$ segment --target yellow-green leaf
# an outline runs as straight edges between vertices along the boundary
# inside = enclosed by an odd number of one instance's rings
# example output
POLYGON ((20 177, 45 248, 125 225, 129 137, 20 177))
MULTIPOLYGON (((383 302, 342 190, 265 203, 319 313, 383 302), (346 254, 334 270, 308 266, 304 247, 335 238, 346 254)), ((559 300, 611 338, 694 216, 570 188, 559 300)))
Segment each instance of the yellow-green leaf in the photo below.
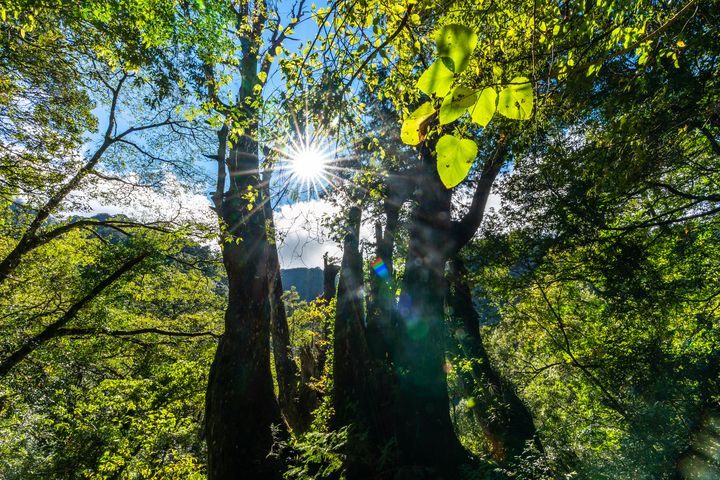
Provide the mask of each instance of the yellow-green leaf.
POLYGON ((475 90, 462 86, 457 86, 452 91, 450 95, 446 96, 439 110, 439 118, 440 124, 446 124, 454 121, 461 116, 470 107, 474 104, 477 97, 477 93, 475 90))
POLYGON ((458 73, 464 70, 468 65, 471 55, 477 44, 477 36, 473 30, 463 25, 455 24, 451 24, 442 27, 436 37, 436 42, 438 55, 446 66, 453 72, 458 73))
POLYGON ((438 60, 431 65, 422 75, 417 82, 416 87, 428 95, 436 94, 439 97, 444 97, 450 90, 455 75, 444 65, 442 61, 438 60))
POLYGON ((432 102, 428 101, 423 104, 408 116, 403 122, 401 130, 401 139, 405 144, 412 145, 417 145, 422 139, 424 135, 424 124, 435 112, 432 102))
POLYGON ((459 138, 452 135, 445 135, 438 140, 436 147, 438 173, 443 184, 449 189, 461 183, 466 177, 477 155, 478 148, 476 143, 469 139, 459 138))
POLYGON ((486 87, 480 94, 471 110, 471 117, 473 121, 482 127, 485 128, 492 118, 496 110, 497 93, 493 87, 486 87))
POLYGON ((519 120, 526 120, 531 117, 533 108, 533 90, 530 81, 524 77, 516 77, 510 82, 511 84, 501 91, 498 97, 498 102, 497 111, 508 118, 519 120))

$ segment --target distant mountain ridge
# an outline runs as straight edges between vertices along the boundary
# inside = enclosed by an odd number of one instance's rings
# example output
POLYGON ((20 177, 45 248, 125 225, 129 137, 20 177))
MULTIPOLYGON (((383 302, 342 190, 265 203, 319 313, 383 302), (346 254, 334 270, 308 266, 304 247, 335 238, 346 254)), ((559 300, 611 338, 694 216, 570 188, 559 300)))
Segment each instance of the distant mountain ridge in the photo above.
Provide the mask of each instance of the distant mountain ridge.
MULTIPOLYGON (((302 300, 311 301, 323 294, 323 270, 318 267, 309 268, 305 267, 281 269, 281 277, 284 291, 288 291, 294 286, 302 300)), ((121 214, 111 214, 102 212, 89 216, 74 215, 62 220, 71 222, 79 220, 90 219, 99 221, 118 220, 125 220, 132 221, 131 217, 121 214)), ((123 241, 124 236, 111 227, 96 227, 97 234, 104 239, 110 239, 112 243, 123 241)), ((205 257, 210 255, 204 251, 206 247, 198 247, 185 249, 193 254, 205 257)), ((15 202, 9 207, 17 216, 22 210, 22 205, 15 202)), ((59 222, 58 218, 52 216, 47 220, 48 224, 55 224, 59 222)))
POLYGON ((301 299, 307 301, 313 300, 323 293, 323 270, 317 266, 312 268, 299 268, 281 269, 281 278, 284 290, 288 291, 294 286, 301 299))

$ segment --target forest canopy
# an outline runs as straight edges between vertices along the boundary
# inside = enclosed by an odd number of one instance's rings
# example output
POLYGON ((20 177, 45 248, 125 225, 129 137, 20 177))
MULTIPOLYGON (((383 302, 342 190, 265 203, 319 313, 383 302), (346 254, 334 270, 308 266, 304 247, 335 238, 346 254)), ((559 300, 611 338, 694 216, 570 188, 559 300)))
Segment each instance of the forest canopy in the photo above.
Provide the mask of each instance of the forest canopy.
POLYGON ((635 479, 709 480, 720 478, 720 1, 622 0, 456 0, 444 2, 356 0, 309 3, 304 0, 5 0, 0 3, 0 477, 10 479, 438 479, 635 479))

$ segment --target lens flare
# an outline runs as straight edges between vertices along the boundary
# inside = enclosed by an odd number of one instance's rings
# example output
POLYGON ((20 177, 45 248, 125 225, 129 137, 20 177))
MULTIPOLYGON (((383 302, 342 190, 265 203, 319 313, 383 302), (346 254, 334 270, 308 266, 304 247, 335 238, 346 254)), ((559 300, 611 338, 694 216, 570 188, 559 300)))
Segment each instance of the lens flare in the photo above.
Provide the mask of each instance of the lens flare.
POLYGON ((371 262, 371 267, 378 276, 384 280, 389 280, 390 275, 387 267, 384 262, 381 258, 377 258, 371 262))

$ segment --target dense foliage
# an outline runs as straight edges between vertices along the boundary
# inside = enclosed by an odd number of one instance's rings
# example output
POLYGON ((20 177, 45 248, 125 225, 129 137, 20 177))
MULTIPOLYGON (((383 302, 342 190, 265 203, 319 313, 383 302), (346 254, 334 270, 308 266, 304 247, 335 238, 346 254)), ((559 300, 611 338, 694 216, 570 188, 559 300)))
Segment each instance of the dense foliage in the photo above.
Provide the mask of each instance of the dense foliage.
POLYGON ((204 0, 64 1, 11 0, 0 4, 0 477, 11 479, 235 479, 390 479, 720 479, 720 5, 716 0, 672 2, 611 0, 577 1, 339 1, 327 3, 204 0), (341 246, 341 258, 325 257, 323 295, 305 302, 281 280, 279 211, 303 205, 329 206, 321 234, 341 246))

